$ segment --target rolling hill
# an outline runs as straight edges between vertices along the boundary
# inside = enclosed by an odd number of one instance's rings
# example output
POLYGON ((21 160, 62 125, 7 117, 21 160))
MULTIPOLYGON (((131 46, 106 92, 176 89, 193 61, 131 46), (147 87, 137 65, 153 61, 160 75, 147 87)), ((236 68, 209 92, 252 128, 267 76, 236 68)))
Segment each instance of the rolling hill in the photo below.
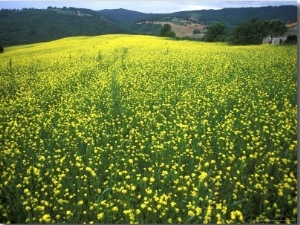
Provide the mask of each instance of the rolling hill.
POLYGON ((243 21, 253 17, 257 17, 262 20, 280 20, 286 23, 297 21, 297 6, 262 7, 256 8, 227 8, 219 10, 204 10, 176 12, 168 14, 149 14, 123 9, 118 9, 94 11, 94 10, 69 7, 58 8, 49 6, 47 9, 32 9, 12 10, 4 9, 0 10, 0 40, 4 46, 8 46, 48 41, 71 36, 89 36, 120 33, 137 34, 159 35, 161 27, 164 23, 169 23, 172 27, 178 37, 193 36, 200 38, 204 35, 208 27, 215 22, 220 21, 226 23, 228 30, 243 21))
POLYGON ((13 10, 0 10, 0 39, 5 46, 24 44, 39 42, 48 41, 70 36, 81 36, 86 35, 91 36, 112 33, 127 33, 128 31, 122 26, 104 17, 97 12, 92 10, 71 8, 65 9, 50 8, 43 10, 39 9, 13 10))
POLYGON ((101 14, 114 21, 125 26, 134 33, 141 33, 158 35, 160 31, 160 27, 165 23, 170 24, 178 37, 193 36, 193 31, 198 29, 198 36, 202 37, 206 31, 206 27, 211 25, 216 22, 222 22, 226 24, 228 29, 230 29, 237 25, 242 21, 251 19, 252 17, 256 17, 261 20, 280 20, 286 23, 293 21, 297 21, 297 6, 285 6, 273 7, 273 6, 253 8, 226 8, 219 10, 206 10, 186 11, 176 12, 168 14, 146 14, 122 9, 104 10, 99 11, 101 14))

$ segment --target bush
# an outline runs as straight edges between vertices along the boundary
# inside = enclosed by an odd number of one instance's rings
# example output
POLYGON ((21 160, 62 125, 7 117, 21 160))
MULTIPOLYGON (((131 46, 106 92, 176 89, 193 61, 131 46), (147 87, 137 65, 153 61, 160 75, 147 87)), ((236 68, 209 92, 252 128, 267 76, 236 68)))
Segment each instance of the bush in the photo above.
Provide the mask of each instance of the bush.
POLYGON ((198 29, 194 29, 193 34, 200 34, 202 32, 198 29))
POLYGON ((286 40, 285 43, 288 44, 297 44, 297 35, 289 35, 286 40))

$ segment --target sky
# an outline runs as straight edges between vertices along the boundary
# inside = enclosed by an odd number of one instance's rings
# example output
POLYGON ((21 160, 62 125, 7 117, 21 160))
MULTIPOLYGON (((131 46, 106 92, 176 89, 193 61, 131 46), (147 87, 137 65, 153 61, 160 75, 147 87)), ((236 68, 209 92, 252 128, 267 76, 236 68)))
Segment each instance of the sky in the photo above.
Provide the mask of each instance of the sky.
POLYGON ((31 8, 44 9, 49 6, 56 7, 60 8, 65 6, 68 7, 85 8, 94 10, 109 9, 116 9, 121 8, 147 13, 170 13, 180 11, 211 9, 233 8, 248 7, 275 6, 286 5, 297 5, 297 1, 289 1, 285 0, 281 1, 237 1, 209 0, 205 1, 193 0, 97 0, 89 1, 91 0, 83 1, 61 1, 57 0, 51 1, 4 1, 0 0, 0 9, 14 9, 31 8))

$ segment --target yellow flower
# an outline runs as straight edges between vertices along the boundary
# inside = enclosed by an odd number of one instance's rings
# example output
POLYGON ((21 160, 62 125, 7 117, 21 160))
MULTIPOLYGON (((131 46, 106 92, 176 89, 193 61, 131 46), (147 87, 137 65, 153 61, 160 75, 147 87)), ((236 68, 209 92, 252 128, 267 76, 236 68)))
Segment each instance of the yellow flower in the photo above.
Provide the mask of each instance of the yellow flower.
POLYGON ((77 203, 79 206, 83 205, 83 200, 81 200, 77 203))
POLYGON ((30 195, 29 191, 30 190, 26 188, 25 190, 24 188, 24 192, 26 195, 30 195))
POLYGON ((97 219, 100 220, 102 220, 104 217, 104 213, 102 213, 104 212, 100 213, 97 215, 97 219))
POLYGON ((188 211, 188 216, 195 216, 194 212, 191 210, 188 211))
POLYGON ((67 216, 69 217, 73 215, 73 213, 69 210, 67 210, 66 213, 67 216))
POLYGON ((198 216, 202 213, 202 209, 199 207, 197 207, 196 210, 196 216, 198 216))
POLYGON ((223 223, 221 217, 222 216, 218 213, 217 215, 216 213, 217 223, 218 224, 222 224, 223 223))
POLYGON ((236 216, 235 212, 231 212, 230 216, 231 214, 231 218, 234 222, 235 218, 236 220, 236 216))
POLYGON ((152 192, 152 190, 148 187, 146 190, 147 195, 148 194, 151 194, 152 192))
POLYGON ((42 222, 49 223, 50 223, 51 219, 50 214, 44 214, 43 217, 39 220, 42 224, 42 222))
POLYGON ((136 188, 133 184, 131 187, 132 192, 133 191, 137 190, 136 189, 136 188))
POLYGON ((201 172, 200 176, 198 177, 200 181, 202 181, 207 177, 207 173, 205 172, 201 172))

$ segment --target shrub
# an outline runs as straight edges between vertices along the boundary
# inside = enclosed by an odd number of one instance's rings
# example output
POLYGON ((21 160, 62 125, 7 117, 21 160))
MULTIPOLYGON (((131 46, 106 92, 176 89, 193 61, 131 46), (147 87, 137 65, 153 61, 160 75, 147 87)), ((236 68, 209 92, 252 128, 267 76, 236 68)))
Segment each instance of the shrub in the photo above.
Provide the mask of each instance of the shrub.
POLYGON ((289 35, 286 40, 285 43, 288 44, 297 44, 297 35, 289 35))

